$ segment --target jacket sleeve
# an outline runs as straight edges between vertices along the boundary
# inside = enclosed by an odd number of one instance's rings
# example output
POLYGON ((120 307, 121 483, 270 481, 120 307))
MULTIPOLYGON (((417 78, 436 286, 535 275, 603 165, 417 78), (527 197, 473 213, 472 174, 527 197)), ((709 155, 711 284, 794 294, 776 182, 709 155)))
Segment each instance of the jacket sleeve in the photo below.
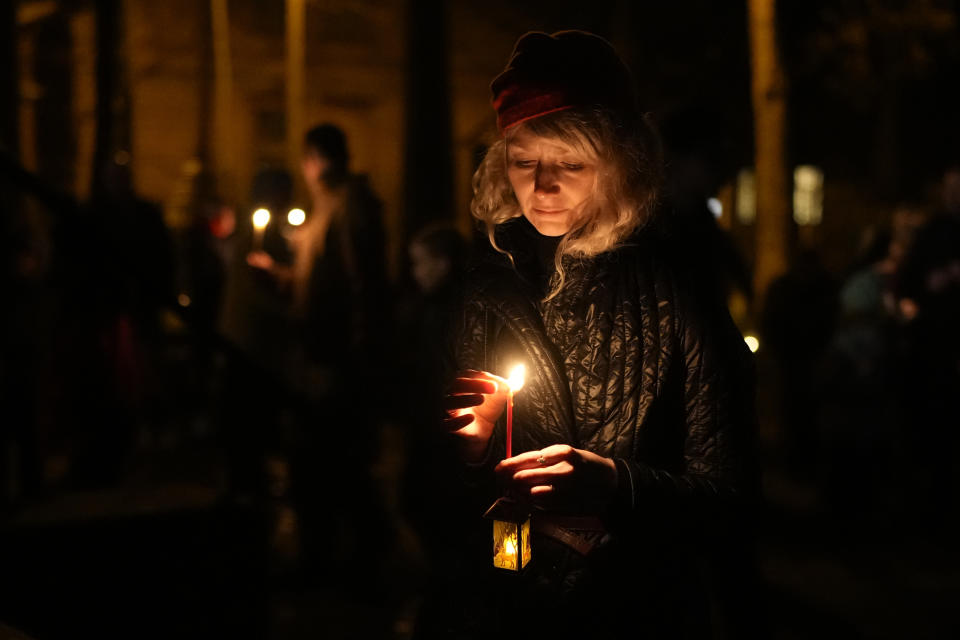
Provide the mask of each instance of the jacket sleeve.
POLYGON ((677 427, 683 429, 683 463, 681 469, 663 469, 630 459, 616 459, 619 485, 610 511, 615 520, 651 512, 650 508, 678 509, 687 516, 704 515, 714 509, 753 497, 755 480, 753 446, 755 423, 753 404, 754 379, 752 357, 725 308, 717 308, 705 313, 681 298, 677 301, 674 322, 675 366, 680 367, 673 380, 683 385, 677 401, 680 416, 677 427))

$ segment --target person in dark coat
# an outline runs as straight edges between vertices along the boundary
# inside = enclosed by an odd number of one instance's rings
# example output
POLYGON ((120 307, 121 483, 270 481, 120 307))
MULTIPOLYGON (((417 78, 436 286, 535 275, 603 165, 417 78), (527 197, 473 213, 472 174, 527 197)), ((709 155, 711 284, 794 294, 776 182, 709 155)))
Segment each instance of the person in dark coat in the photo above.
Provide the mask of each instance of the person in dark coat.
POLYGON ((953 165, 944 172, 941 188, 942 206, 916 233, 911 247, 906 253, 898 274, 899 309, 904 320, 903 333, 906 348, 900 368, 905 420, 904 444, 913 471, 908 496, 909 503, 932 529, 953 532, 959 528, 960 480, 952 454, 960 443, 956 428, 956 399, 960 393, 960 244, 960 165, 953 165))
POLYGON ((315 577, 333 566, 345 575, 350 587, 370 595, 370 576, 376 572, 385 546, 383 514, 368 471, 376 452, 379 405, 365 397, 365 390, 381 382, 387 307, 384 236, 381 203, 365 176, 352 172, 346 134, 335 124, 322 123, 305 132, 301 170, 312 204, 303 224, 290 233, 291 264, 283 264, 264 251, 252 251, 246 258, 248 264, 273 276, 279 288, 289 293, 297 340, 297 387, 308 399, 312 414, 292 453, 292 492, 299 508, 305 571, 315 577))
POLYGON ((477 514, 462 533, 463 573, 452 579, 443 625, 427 619, 421 626, 423 637, 455 629, 460 636, 587 637, 752 637, 753 632, 747 508, 755 492, 751 356, 727 312, 710 296, 694 296, 650 225, 661 180, 656 137, 640 110, 629 72, 607 41, 585 32, 530 33, 519 40, 506 70, 493 81, 492 90, 501 138, 491 146, 474 179, 473 215, 486 226, 491 248, 468 273, 450 339, 451 384, 445 402, 446 426, 458 439, 465 491, 461 507, 477 514), (532 562, 518 578, 499 580, 491 565, 490 530, 479 517, 483 509, 505 493, 532 511, 532 562), (506 453, 504 419, 508 371, 516 362, 526 365, 527 383, 516 395, 511 454, 506 453))

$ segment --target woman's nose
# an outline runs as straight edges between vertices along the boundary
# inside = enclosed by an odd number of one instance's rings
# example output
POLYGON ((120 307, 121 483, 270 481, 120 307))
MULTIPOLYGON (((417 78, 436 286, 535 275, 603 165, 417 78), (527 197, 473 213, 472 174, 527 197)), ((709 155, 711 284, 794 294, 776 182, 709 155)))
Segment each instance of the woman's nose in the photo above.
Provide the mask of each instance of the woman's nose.
POLYGON ((553 167, 541 165, 538 165, 535 174, 535 193, 546 195, 556 193, 560 188, 557 172, 553 167))

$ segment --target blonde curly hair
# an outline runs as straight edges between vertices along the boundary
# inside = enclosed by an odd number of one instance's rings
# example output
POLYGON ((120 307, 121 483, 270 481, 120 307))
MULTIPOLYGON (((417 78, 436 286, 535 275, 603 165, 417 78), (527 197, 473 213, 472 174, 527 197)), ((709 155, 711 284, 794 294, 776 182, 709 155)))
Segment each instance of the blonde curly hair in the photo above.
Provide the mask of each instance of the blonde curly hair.
POLYGON ((508 129, 503 136, 491 145, 473 177, 472 215, 485 226, 489 240, 494 249, 511 256, 497 245, 495 234, 497 226, 523 215, 507 175, 506 146, 518 131, 563 142, 597 162, 599 169, 593 195, 580 216, 559 243, 555 257, 556 273, 551 281, 551 289, 545 300, 556 297, 565 283, 564 256, 580 259, 590 258, 616 248, 652 218, 662 181, 662 161, 659 140, 647 116, 643 117, 634 128, 624 127, 615 114, 608 110, 579 108, 559 111, 528 120, 508 129))

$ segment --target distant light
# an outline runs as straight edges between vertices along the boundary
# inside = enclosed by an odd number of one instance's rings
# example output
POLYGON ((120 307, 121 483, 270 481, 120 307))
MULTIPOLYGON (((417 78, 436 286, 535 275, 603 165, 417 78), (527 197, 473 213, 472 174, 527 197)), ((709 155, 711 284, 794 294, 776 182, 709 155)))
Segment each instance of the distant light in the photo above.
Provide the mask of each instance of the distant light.
POLYGON ((744 340, 751 352, 755 353, 759 350, 760 344, 758 338, 752 335, 744 335, 744 340))
POLYGON ((713 215, 715 219, 721 218, 723 213, 723 206, 721 201, 718 198, 712 197, 707 199, 707 206, 713 215))
POLYGON ((191 298, 185 293, 180 293, 178 296, 178 303, 183 307, 189 307, 191 303, 191 298))
POLYGON ((294 208, 289 211, 287 216, 287 220, 290 225, 295 226, 299 226, 303 224, 305 220, 306 216, 305 211, 299 208, 294 208))
POLYGON ((271 218, 270 212, 264 208, 259 208, 253 214, 252 219, 254 228, 258 230, 264 230, 269 223, 271 218))
POLYGON ((130 153, 124 150, 118 150, 114 155, 114 163, 119 166, 124 166, 128 164, 130 160, 130 153))
POLYGON ((824 177, 822 171, 817 167, 809 165, 800 165, 794 169, 793 214, 795 222, 799 225, 819 225, 822 219, 823 205, 823 191, 824 177))
POLYGON ((752 224, 756 217, 756 192, 755 175, 753 169, 745 168, 738 173, 736 191, 736 215, 739 222, 743 224, 752 224))

